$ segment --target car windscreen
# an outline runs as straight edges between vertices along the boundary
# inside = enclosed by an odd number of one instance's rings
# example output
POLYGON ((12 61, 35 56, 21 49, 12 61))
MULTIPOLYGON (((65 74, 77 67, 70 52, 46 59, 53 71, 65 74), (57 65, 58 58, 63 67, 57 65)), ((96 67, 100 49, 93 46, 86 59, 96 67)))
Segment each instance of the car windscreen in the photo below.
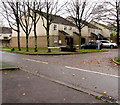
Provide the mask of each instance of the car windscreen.
POLYGON ((107 41, 100 41, 103 43, 110 43, 107 41))
POLYGON ((93 45, 97 45, 99 43, 95 42, 89 42, 89 44, 93 45))

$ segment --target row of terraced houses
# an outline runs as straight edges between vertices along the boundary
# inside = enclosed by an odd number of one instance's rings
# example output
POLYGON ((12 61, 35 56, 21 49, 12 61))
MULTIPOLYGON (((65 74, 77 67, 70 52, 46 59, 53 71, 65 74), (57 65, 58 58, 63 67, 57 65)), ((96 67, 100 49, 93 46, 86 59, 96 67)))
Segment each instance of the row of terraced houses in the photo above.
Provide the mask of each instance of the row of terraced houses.
MULTIPOLYGON (((50 27, 50 46, 53 47, 59 46, 63 46, 67 45, 69 38, 71 38, 73 39, 73 43, 74 45, 78 45, 79 43, 79 38, 77 28, 76 29, 75 25, 70 17, 66 18, 66 19, 62 17, 58 16, 54 16, 54 19, 50 27)), ((97 40, 98 38, 98 33, 100 39, 110 40, 110 37, 111 31, 105 27, 95 22, 87 23, 86 21, 86 25, 82 30, 82 35, 81 42, 82 44, 88 42, 92 40, 97 40)), ((37 34, 38 46, 39 48, 43 48, 47 47, 47 42, 46 31, 43 26, 42 19, 40 19, 37 24, 37 34)), ((17 47, 17 34, 16 32, 12 30, 12 35, 10 32, 7 39, 9 39, 9 43, 7 43, 7 46, 13 47, 17 47)), ((20 37, 21 47, 26 47, 26 43, 25 33, 20 28, 20 37)), ((33 28, 29 36, 29 47, 32 48, 34 47, 34 35, 33 28)), ((1 38, 6 38, 3 36, 1 32, 0 40, 5 40, 1 38)))

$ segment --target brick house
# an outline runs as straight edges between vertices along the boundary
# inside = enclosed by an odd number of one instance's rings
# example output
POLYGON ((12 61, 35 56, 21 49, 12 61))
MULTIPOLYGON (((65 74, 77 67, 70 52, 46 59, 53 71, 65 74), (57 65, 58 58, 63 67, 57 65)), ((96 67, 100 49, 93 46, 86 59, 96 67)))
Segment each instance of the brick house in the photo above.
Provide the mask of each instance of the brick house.
MULTIPOLYGON (((81 35, 82 33, 81 38, 82 36, 81 40, 81 44, 82 43, 88 42, 92 40, 105 39, 109 39, 110 38, 110 34, 108 29, 105 29, 105 27, 97 25, 97 22, 95 25, 94 22, 90 23, 83 21, 82 22, 84 23, 81 23, 85 26, 81 29, 81 35)), ((74 25, 75 23, 72 17, 67 17, 66 19, 73 23, 74 25)), ((78 38, 77 36, 76 40, 78 38)))
MULTIPOLYGON (((69 39, 73 39, 73 32, 77 31, 76 30, 76 28, 74 24, 67 20, 62 17, 58 16, 54 16, 53 18, 54 18, 50 27, 50 45, 51 47, 58 46, 64 46, 68 45, 69 41, 69 39)), ((46 31, 43 26, 42 20, 41 17, 37 24, 37 34, 38 46, 39 48, 43 48, 47 47, 47 42, 46 31)), ((22 30, 21 28, 20 30, 20 37, 21 47, 26 47, 25 38, 25 34, 22 30)), ((11 42, 11 46, 13 47, 17 47, 17 34, 13 29, 12 33, 13 31, 13 34, 11 42)), ((32 31, 29 36, 29 47, 32 48, 34 47, 34 37, 33 28, 32 31)), ((45 18, 44 21, 46 22, 45 18)))
POLYGON ((105 40, 110 40, 110 37, 111 31, 106 25, 98 23, 93 21, 93 22, 90 23, 101 29, 100 35, 100 39, 105 40))
MULTIPOLYGON (((70 19, 66 19, 62 17, 54 15, 53 17, 54 19, 52 22, 51 26, 50 27, 50 46, 52 47, 61 46, 65 46, 71 44, 69 43, 73 43, 75 45, 79 45, 79 40, 78 31, 75 25, 74 24, 70 19)), ((86 22, 85 25, 85 26, 82 30, 82 35, 81 42, 82 44, 91 40, 97 40, 98 36, 98 33, 102 33, 102 29, 92 24, 86 22)), ((47 47, 47 42, 46 31, 43 26, 43 22, 41 18, 40 19, 37 24, 37 34, 38 46, 39 48, 43 48, 47 47)), ((20 31, 20 37, 21 47, 26 47, 26 42, 25 44, 26 37, 25 39, 25 34, 22 30, 21 28, 20 31)), ((11 41, 11 46, 13 47, 17 47, 17 34, 14 30, 13 33, 11 41)), ((34 37, 33 28, 32 31, 29 36, 29 47, 32 48, 34 47, 34 37)), ((46 21, 46 20, 43 16, 44 20, 45 23, 46 21)))

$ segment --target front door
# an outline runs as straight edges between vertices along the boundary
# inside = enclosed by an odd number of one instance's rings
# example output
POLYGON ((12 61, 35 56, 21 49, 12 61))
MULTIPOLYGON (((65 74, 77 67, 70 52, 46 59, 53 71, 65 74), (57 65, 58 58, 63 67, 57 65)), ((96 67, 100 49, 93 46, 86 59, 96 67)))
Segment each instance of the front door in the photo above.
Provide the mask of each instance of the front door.
POLYGON ((69 46, 73 46, 73 38, 71 37, 66 37, 67 45, 69 46))
POLYGON ((85 38, 81 38, 81 44, 84 44, 85 42, 85 38))

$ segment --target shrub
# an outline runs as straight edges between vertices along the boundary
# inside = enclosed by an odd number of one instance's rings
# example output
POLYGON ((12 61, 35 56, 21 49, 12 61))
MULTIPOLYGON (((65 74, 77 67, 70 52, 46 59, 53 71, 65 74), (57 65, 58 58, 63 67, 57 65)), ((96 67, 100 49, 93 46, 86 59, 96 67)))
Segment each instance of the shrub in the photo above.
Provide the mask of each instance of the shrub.
POLYGON ((76 48, 74 47, 67 46, 65 47, 61 47, 61 51, 65 51, 72 52, 76 52, 76 48))

